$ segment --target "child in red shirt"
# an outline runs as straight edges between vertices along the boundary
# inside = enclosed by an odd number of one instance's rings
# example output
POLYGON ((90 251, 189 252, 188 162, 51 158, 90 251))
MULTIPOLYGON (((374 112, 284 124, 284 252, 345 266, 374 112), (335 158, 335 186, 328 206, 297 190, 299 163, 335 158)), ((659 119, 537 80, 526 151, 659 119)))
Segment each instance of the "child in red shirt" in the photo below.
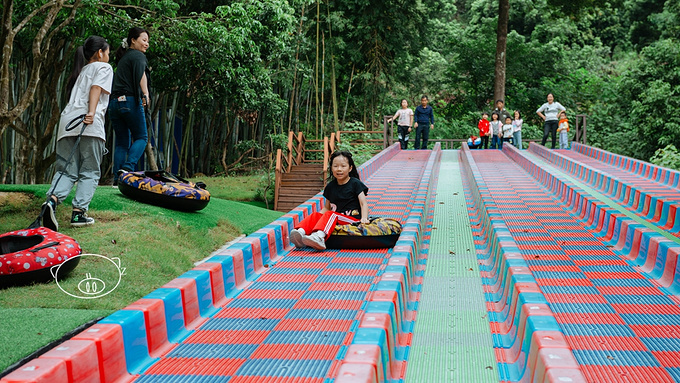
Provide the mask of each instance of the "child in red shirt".
POLYGON ((488 113, 484 112, 481 119, 480 119, 478 124, 479 134, 480 139, 481 137, 482 144, 478 148, 484 147, 484 149, 488 149, 489 137, 491 133, 490 130, 490 123, 488 119, 488 113))

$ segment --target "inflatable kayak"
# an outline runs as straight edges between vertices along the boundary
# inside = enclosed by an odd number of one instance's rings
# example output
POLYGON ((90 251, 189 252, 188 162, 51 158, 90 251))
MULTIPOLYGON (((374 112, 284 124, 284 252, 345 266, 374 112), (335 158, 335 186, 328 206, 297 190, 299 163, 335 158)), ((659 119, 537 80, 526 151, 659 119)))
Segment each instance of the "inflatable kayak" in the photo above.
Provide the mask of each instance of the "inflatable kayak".
POLYGON ((400 223, 394 219, 378 217, 371 219, 369 224, 360 224, 336 225, 335 229, 326 242, 326 247, 330 249, 362 249, 393 248, 401 233, 402 227, 400 223))
POLYGON ((121 192, 128 197, 141 202, 181 211, 197 211, 206 207, 210 200, 210 194, 205 188, 205 184, 201 183, 194 183, 173 175, 164 171, 143 171, 141 172, 129 172, 122 175, 119 181, 118 187, 121 192))
POLYGON ((24 285, 36 282, 45 282, 54 279, 50 271, 51 267, 62 264, 59 276, 65 276, 77 266, 82 251, 78 243, 72 238, 44 227, 15 231, 0 235, 0 288, 18 285, 24 285))

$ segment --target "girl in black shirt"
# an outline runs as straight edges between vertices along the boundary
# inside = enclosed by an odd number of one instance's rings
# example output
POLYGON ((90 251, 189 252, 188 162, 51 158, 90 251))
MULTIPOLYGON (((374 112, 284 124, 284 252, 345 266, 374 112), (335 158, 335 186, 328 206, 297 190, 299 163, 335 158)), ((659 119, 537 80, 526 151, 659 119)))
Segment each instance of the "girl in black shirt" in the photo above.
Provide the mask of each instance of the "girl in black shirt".
POLYGON ((332 173, 331 180, 326 186, 323 194, 326 199, 324 208, 320 211, 311 214, 297 225, 290 235, 291 241, 298 248, 309 246, 318 250, 326 249, 325 241, 333 231, 337 223, 348 224, 359 222, 368 224, 368 205, 366 199, 368 189, 360 180, 351 153, 344 151, 338 151, 331 155, 330 162, 332 173))

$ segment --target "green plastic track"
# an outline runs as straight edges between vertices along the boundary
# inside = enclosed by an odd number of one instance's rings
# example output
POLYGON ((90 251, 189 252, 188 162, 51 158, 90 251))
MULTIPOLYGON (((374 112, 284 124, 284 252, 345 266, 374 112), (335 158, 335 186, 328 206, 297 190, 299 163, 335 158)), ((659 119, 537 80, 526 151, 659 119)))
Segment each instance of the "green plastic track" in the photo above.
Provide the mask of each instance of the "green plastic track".
POLYGON ((429 251, 417 316, 414 329, 405 381, 409 383, 420 382, 498 382, 499 378, 478 264, 466 205, 458 159, 458 151, 444 151, 442 155, 429 251))

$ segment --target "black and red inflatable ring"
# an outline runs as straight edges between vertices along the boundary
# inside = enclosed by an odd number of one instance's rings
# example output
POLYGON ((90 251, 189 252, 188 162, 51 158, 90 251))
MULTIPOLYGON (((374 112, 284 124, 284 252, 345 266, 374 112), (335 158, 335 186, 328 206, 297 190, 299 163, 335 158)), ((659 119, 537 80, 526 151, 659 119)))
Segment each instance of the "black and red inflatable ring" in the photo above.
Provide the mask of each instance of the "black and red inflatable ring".
POLYGON ((42 282, 46 282, 54 278, 50 271, 51 267, 65 263, 60 271, 60 275, 65 275, 78 264, 82 250, 78 243, 72 238, 44 227, 33 229, 27 229, 10 232, 0 235, 0 288, 11 286, 42 282))

